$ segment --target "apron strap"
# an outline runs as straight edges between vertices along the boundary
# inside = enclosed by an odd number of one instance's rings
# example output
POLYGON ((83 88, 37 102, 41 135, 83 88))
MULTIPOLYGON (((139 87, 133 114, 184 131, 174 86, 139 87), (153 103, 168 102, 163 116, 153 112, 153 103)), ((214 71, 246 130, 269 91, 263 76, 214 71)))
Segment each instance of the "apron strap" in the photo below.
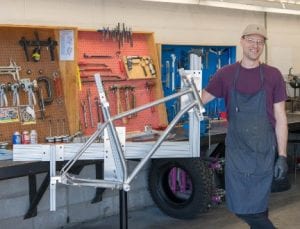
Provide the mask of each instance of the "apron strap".
MULTIPOLYGON (((239 112, 239 107, 238 103, 236 90, 237 90, 236 86, 238 78, 239 78, 241 63, 239 62, 237 66, 237 69, 235 73, 233 85, 233 90, 236 103, 236 109, 235 107, 236 112, 239 112)), ((260 79, 261 83, 259 90, 261 90, 263 88, 264 82, 264 77, 262 67, 263 69, 262 64, 259 64, 260 79)))

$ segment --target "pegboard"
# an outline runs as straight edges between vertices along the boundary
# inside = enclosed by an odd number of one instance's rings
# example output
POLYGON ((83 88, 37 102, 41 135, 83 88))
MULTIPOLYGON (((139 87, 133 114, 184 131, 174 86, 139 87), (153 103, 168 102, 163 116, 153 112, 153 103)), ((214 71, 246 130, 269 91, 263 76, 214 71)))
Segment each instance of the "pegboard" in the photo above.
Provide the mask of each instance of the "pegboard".
MULTIPOLYGON (((53 74, 57 72, 59 77, 59 66, 57 52, 57 46, 54 50, 54 61, 51 61, 49 49, 46 47, 41 47, 40 60, 41 61, 35 62, 30 58, 28 62, 26 59, 24 50, 19 43, 20 39, 24 37, 28 40, 35 40, 36 38, 33 32, 38 32, 39 38, 42 41, 46 40, 50 37, 55 40, 55 30, 48 28, 15 27, 14 27, 0 27, 0 48, 1 52, 0 59, 0 66, 8 66, 11 60, 21 67, 20 74, 20 79, 27 79, 30 81, 36 80, 39 76, 46 76, 53 80, 53 74)), ((41 143, 45 142, 45 137, 50 135, 50 124, 51 126, 52 135, 58 135, 69 134, 68 118, 66 115, 65 103, 63 97, 63 93, 61 98, 57 98, 53 90, 54 101, 49 105, 45 106, 45 119, 40 119, 41 116, 38 101, 34 108, 36 120, 30 124, 24 124, 20 122, 2 123, 0 126, 0 141, 6 141, 11 144, 12 135, 16 131, 23 132, 21 131, 35 129, 38 134, 38 142, 41 143)), ((19 92, 21 106, 28 104, 28 96, 24 90, 20 89, 19 92)), ((17 82, 13 80, 12 75, 0 75, 0 83, 5 84, 17 82)), ((9 107, 13 106, 12 101, 13 100, 12 93, 13 92, 7 91, 8 108, 9 107)), ((41 85, 43 98, 47 98, 48 96, 47 91, 43 85, 41 85)), ((32 55, 33 47, 28 47, 29 58, 32 55)), ((34 94, 37 100, 38 100, 37 94, 35 92, 34 94)))
MULTIPOLYGON (((124 111, 128 110, 128 103, 126 103, 126 88, 131 87, 131 92, 135 98, 135 106, 139 106, 160 97, 157 93, 156 88, 161 86, 160 79, 153 78, 148 71, 149 79, 145 77, 143 71, 140 72, 141 76, 133 80, 128 77, 124 63, 123 58, 127 56, 143 56, 150 57, 153 61, 157 63, 157 57, 151 55, 151 49, 155 47, 153 42, 152 47, 149 43, 149 38, 152 34, 133 33, 133 48, 126 42, 119 50, 118 43, 111 40, 103 40, 101 32, 87 31, 78 31, 78 59, 79 69, 89 68, 87 66, 96 66, 102 64, 98 69, 90 67, 93 70, 80 71, 82 83, 82 90, 80 94, 80 117, 82 130, 86 135, 90 135, 96 130, 97 124, 101 117, 98 116, 96 101, 98 94, 96 86, 93 80, 93 74, 99 72, 102 78, 106 95, 110 105, 110 112, 112 116, 124 111), (153 88, 146 87, 146 82, 153 81, 153 88), (88 94, 90 93, 91 107, 88 106, 88 94), (111 89, 114 88, 120 88, 119 95, 117 91, 111 89), (84 104, 86 112, 86 119, 84 116, 84 104), (120 103, 116 102, 118 97, 120 98, 120 103), (103 70, 103 67, 108 70, 103 70)), ((161 122, 159 122, 159 113, 161 108, 155 108, 142 111, 137 114, 125 119, 115 121, 115 126, 126 126, 126 132, 139 132, 144 131, 145 126, 149 125, 155 128, 161 128, 161 122)), ((155 67, 158 68, 157 64, 155 67)))
MULTIPOLYGON (((186 70, 200 71, 202 76, 201 82, 198 86, 206 87, 209 81, 216 71, 225 65, 234 63, 236 58, 236 46, 214 46, 192 45, 181 45, 165 44, 161 46, 162 67, 161 71, 164 93, 166 96, 174 93, 181 88, 181 79, 177 69, 183 68, 186 70)), ((203 114, 213 119, 219 119, 224 117, 225 109, 225 103, 223 99, 217 98, 205 105, 206 112, 203 114)), ((181 109, 181 102, 178 98, 167 102, 167 112, 169 121, 173 120, 176 115, 181 109)), ((188 126, 188 115, 184 115, 180 120, 181 124, 188 126)))

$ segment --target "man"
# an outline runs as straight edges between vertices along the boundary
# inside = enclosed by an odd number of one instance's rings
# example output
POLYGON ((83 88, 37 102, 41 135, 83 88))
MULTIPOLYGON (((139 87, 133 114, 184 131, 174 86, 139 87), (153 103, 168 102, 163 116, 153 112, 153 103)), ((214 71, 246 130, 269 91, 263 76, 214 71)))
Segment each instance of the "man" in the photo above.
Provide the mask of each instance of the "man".
POLYGON ((225 99, 228 116, 228 130, 225 142, 226 146, 225 165, 225 175, 226 201, 228 208, 240 218, 250 225, 251 229, 267 229, 275 228, 268 216, 268 201, 270 193, 273 176, 277 179, 283 179, 287 174, 286 150, 287 144, 287 120, 285 110, 285 101, 287 98, 284 80, 279 70, 268 65, 260 63, 259 59, 262 53, 267 37, 265 28, 260 25, 251 24, 245 28, 240 39, 240 43, 243 51, 243 55, 241 61, 234 64, 223 67, 214 76, 205 90, 203 90, 202 99, 204 104, 210 101, 216 97, 221 97, 225 99), (278 158, 274 166, 276 150, 278 153, 278 158))

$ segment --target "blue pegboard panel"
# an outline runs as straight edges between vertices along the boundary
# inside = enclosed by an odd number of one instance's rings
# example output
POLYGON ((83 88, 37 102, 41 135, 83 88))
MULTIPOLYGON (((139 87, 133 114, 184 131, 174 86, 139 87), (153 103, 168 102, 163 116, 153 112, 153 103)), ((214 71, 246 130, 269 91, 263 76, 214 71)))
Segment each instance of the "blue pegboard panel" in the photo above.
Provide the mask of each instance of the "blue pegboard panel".
MULTIPOLYGON (((209 46, 187 45, 162 45, 162 74, 161 72, 164 94, 166 96, 174 93, 181 88, 180 77, 178 73, 178 68, 183 68, 186 70, 196 70, 194 69, 190 69, 191 64, 190 57, 191 53, 201 56, 201 69, 197 69, 202 71, 202 88, 205 88, 210 80, 218 69, 226 65, 234 63, 236 60, 236 46, 209 46)), ((215 99, 206 105, 206 111, 205 115, 213 119, 220 119, 220 112, 225 112, 225 105, 223 99, 215 99)), ((179 99, 174 99, 166 103, 168 117, 168 121, 171 121, 180 109, 180 103, 179 99)), ((186 114, 179 122, 185 123, 189 120, 186 114)))

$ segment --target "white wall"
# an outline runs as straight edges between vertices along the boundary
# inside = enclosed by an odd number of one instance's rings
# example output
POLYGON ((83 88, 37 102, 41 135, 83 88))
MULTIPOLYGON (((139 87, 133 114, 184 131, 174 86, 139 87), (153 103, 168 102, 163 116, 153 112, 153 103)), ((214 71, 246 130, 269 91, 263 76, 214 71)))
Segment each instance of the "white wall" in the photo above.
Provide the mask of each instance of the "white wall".
MULTIPOLYGON (((2 0, 0 11, 0 24, 7 24, 51 25, 74 26, 84 29, 100 29, 104 26, 112 28, 119 22, 123 22, 135 31, 151 31, 155 33, 156 43, 171 44, 220 45, 239 45, 239 38, 242 30, 249 23, 257 23, 264 24, 264 13, 206 7, 203 6, 148 2, 143 2, 139 0, 53 0, 14 0, 6 1, 2 0)), ((283 74, 288 73, 289 67, 293 66, 295 73, 300 71, 300 43, 299 45, 300 31, 299 27, 300 21, 300 16, 295 16, 276 14, 267 14, 267 20, 268 34, 269 38, 268 45, 268 63, 279 67, 283 74)), ((239 59, 241 50, 237 48, 237 56, 239 59)))

